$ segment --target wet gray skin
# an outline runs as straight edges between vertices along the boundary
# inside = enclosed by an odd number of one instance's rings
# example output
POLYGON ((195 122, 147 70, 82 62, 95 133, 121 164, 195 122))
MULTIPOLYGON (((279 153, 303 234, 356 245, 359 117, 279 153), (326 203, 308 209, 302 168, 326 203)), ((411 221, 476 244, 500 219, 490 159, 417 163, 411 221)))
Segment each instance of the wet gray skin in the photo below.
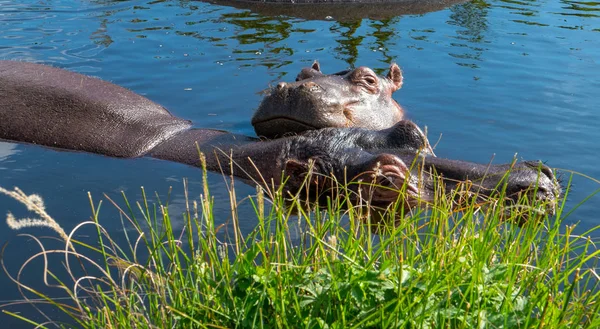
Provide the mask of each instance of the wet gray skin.
MULTIPOLYGON (((410 131, 410 125, 399 123, 403 128, 378 132, 361 129, 325 129, 309 132, 290 140, 289 153, 284 156, 285 162, 284 168, 289 176, 288 187, 294 190, 304 183, 307 173, 311 173, 309 197, 316 200, 323 197, 332 196, 326 192, 332 187, 331 174, 337 181, 364 182, 377 184, 354 184, 353 188, 356 192, 362 188, 361 195, 368 196, 370 204, 383 211, 397 200, 401 200, 406 214, 418 205, 432 202, 438 188, 443 182, 444 193, 450 194, 457 190, 463 191, 456 196, 464 197, 469 196, 478 198, 483 206, 489 198, 493 200, 503 193, 506 205, 514 205, 524 196, 541 201, 545 206, 532 212, 538 215, 553 214, 561 193, 561 186, 550 168, 539 161, 526 161, 514 163, 490 165, 435 157, 428 153, 429 145, 426 138, 416 126, 414 131, 410 131), (360 148, 363 140, 408 140, 407 147, 386 145, 373 149, 360 148), (414 137, 421 134, 421 140, 414 137)), ((528 219, 529 211, 525 211, 520 218, 522 223, 528 219)))
POLYGON ((489 165, 433 157, 427 138, 414 123, 404 120, 380 131, 357 128, 328 128, 308 131, 303 134, 265 141, 212 129, 192 129, 190 122, 173 116, 166 109, 142 96, 108 82, 48 66, 20 62, 0 61, 0 140, 36 144, 57 149, 90 152, 115 157, 130 158, 146 156, 200 167, 197 145, 205 155, 207 170, 219 172, 233 162, 233 175, 249 183, 266 187, 279 186, 287 177, 286 189, 293 193, 302 192, 306 176, 312 165, 316 174, 309 182, 311 188, 308 197, 315 201, 331 190, 331 180, 324 178, 332 174, 339 182, 376 182, 379 186, 352 184, 354 190, 366 189, 362 195, 367 197, 373 206, 384 209, 400 198, 408 211, 421 202, 430 202, 433 198, 436 178, 445 182, 444 193, 450 193, 462 183, 472 184, 471 191, 477 191, 482 199, 496 193, 505 186, 508 202, 514 201, 523 193, 531 194, 550 205, 542 211, 550 214, 560 194, 560 187, 549 167, 536 162, 523 162, 515 164, 489 165))
POLYGON ((388 128, 392 126, 403 118, 404 112, 400 106, 392 97, 393 92, 401 88, 403 80, 402 73, 398 65, 392 64, 386 77, 379 76, 371 69, 367 67, 361 67, 328 75, 321 72, 319 64, 315 61, 311 68, 306 68, 301 71, 294 83, 280 82, 272 89, 270 94, 264 98, 251 121, 258 136, 269 138, 276 138, 302 132, 307 130, 331 127, 359 127, 377 130, 388 128))

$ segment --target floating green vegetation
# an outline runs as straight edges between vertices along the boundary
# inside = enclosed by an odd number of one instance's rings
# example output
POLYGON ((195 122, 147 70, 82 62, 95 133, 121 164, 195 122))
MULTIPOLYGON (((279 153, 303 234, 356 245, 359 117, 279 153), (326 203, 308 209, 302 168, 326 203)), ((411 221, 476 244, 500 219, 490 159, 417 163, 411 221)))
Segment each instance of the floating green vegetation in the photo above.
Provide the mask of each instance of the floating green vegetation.
MULTIPOLYGON (((93 219, 77 226, 71 234, 59 233, 65 245, 57 249, 46 248, 47 239, 35 238, 41 250, 16 271, 3 268, 28 298, 41 298, 41 302, 29 301, 32 305, 49 304, 63 313, 61 323, 51 317, 58 312, 46 313, 48 321, 41 324, 4 308, 4 312, 43 328, 161 328, 600 328, 599 306, 600 288, 597 270, 600 251, 589 236, 600 236, 598 226, 579 236, 574 233, 575 227, 562 224, 568 187, 555 216, 538 218, 517 226, 526 211, 543 207, 524 199, 521 206, 508 207, 502 202, 488 202, 484 208, 474 197, 457 208, 458 195, 439 195, 433 204, 426 205, 401 219, 378 222, 377 233, 367 225, 371 218, 369 206, 352 204, 349 189, 339 186, 339 198, 328 199, 323 211, 308 211, 306 202, 300 198, 258 188, 256 195, 248 197, 256 213, 256 227, 244 235, 239 228, 235 190, 230 191, 231 200, 214 200, 206 185, 198 201, 189 200, 186 191, 186 210, 181 214, 170 214, 168 204, 149 203, 144 191, 141 202, 130 203, 124 195, 121 203, 108 199, 120 212, 124 225, 120 244, 103 229, 100 217, 101 202, 95 203, 90 195, 93 219), (66 302, 21 281, 20 276, 34 259, 43 259, 45 284, 68 294, 66 302), (216 226, 212 209, 214 202, 230 202, 233 221, 227 225, 216 226), (78 230, 86 226, 95 228, 97 238, 91 244, 74 239, 78 230), (50 262, 47 258, 56 254, 63 258, 61 262, 50 262), (174 229, 173 223, 184 221, 183 229, 174 229), (65 325, 64 314, 71 322, 65 325)), ((49 220, 40 198, 17 191, 1 190, 25 204, 45 221, 49 220)), ((48 225, 60 232, 60 226, 48 225)), ((20 222, 11 216, 12 224, 20 222)))

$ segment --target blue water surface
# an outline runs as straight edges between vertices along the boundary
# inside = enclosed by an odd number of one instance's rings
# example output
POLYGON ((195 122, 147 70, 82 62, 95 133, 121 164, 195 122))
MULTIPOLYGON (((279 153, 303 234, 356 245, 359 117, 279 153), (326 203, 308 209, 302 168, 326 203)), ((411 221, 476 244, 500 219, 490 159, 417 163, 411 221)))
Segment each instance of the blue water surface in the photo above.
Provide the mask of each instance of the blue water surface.
MULTIPOLYGON (((381 20, 315 21, 283 16, 269 17, 241 9, 194 1, 80 1, 76 0, 24 1, 0 1, 0 58, 48 64, 101 78, 135 91, 168 108, 175 115, 192 120, 197 127, 215 128, 248 135, 255 135, 249 121, 262 96, 261 91, 281 80, 293 80, 298 71, 318 58, 323 71, 331 73, 353 66, 368 65, 384 75, 393 60, 402 67, 406 83, 394 96, 406 109, 410 118, 426 129, 438 156, 480 162, 509 163, 515 155, 520 159, 539 159, 561 170, 566 180, 570 170, 599 179, 600 112, 598 98, 600 90, 600 3, 565 0, 518 1, 484 0, 456 5, 440 11, 381 20)), ((165 200, 170 192, 171 214, 179 214, 184 210, 183 177, 189 180, 189 195, 196 200, 202 191, 200 170, 183 165, 147 158, 123 160, 82 153, 59 152, 34 146, 0 142, 0 187, 19 187, 26 192, 42 195, 49 213, 68 231, 92 216, 87 191, 97 203, 104 195, 121 202, 120 191, 125 191, 131 200, 140 200, 142 185, 153 200, 155 191, 165 200)), ((0 245, 10 241, 3 259, 13 274, 27 256, 39 251, 36 244, 5 227, 0 232, 0 245)), ((565 225, 579 222, 579 234, 599 224, 600 198, 594 196, 565 219, 565 225)), ((600 188, 598 182, 576 175, 567 206, 568 211, 600 188)), ((119 214, 105 201, 100 215, 104 226, 110 233, 123 231, 119 214)), ((0 277, 0 304, 23 298, 4 273, 0 277)), ((209 183, 216 200, 228 200, 226 182, 221 175, 209 174, 209 183)), ((30 216, 20 204, 0 195, 0 216, 12 211, 17 217, 30 216)), ((246 201, 241 210, 242 229, 250 231, 257 223, 246 201)), ((227 222, 231 217, 228 202, 215 202, 216 221, 227 222)), ((21 328, 24 323, 6 315, 0 315, 4 328, 21 328)), ((242 196, 254 193, 255 189, 237 182, 237 195, 242 196)), ((24 231, 37 235, 55 235, 45 229, 34 228, 24 231)), ((41 273, 29 273, 26 280, 42 281, 41 273)), ((12 311, 29 309, 14 305, 12 311)))

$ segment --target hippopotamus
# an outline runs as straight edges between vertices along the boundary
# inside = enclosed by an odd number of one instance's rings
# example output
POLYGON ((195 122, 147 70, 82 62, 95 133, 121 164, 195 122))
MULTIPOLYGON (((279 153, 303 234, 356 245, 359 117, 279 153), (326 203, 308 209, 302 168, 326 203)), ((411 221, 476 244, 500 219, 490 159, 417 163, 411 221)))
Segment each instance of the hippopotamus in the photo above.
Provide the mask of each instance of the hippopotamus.
POLYGON ((332 19, 343 22, 357 21, 364 18, 384 20, 403 15, 418 15, 441 10, 450 6, 469 1, 467 0, 335 0, 331 1, 317 0, 203 0, 211 3, 229 6, 241 9, 247 9, 268 16, 290 16, 310 20, 325 20, 332 19))
POLYGON ((385 77, 379 76, 370 68, 364 66, 327 75, 322 73, 319 63, 315 61, 310 68, 303 68, 293 83, 279 82, 271 91, 260 104, 251 121, 257 135, 269 138, 275 138, 312 129, 318 129, 330 127, 359 127, 378 130, 391 127, 404 117, 404 110, 392 97, 393 93, 401 88, 403 83, 403 76, 398 64, 392 63, 389 69, 389 73, 385 77))
MULTIPOLYGON (((314 199, 331 196, 326 193, 321 194, 317 192, 334 190, 332 185, 347 180, 355 183, 349 185, 350 190, 367 189, 361 193, 354 193, 353 196, 368 195, 372 198, 368 203, 376 209, 385 210, 400 197, 406 214, 415 207, 421 204, 433 203, 437 188, 443 186, 447 194, 457 189, 467 193, 455 195, 477 197, 483 204, 490 196, 497 197, 503 190, 506 204, 516 204, 525 193, 529 196, 528 200, 543 201, 544 209, 536 209, 537 214, 554 214, 561 191, 560 184, 551 169, 540 161, 525 161, 513 163, 490 165, 435 157, 428 152, 422 152, 430 147, 426 137, 416 125, 409 121, 401 121, 390 129, 379 131, 356 128, 337 129, 331 128, 309 131, 295 137, 282 140, 288 152, 281 155, 278 161, 283 161, 284 165, 280 165, 289 177, 286 188, 292 188, 291 193, 304 182, 308 172, 311 176, 311 188, 304 190, 313 191, 314 195, 304 195, 314 199), (395 141, 396 145, 391 145, 390 141, 395 141), (360 184, 362 182, 376 184, 360 184)), ((529 215, 524 213, 516 224, 523 224, 529 215)))
MULTIPOLYGON (((331 176, 338 181, 362 182, 371 179, 378 184, 371 188, 371 204, 383 210, 401 197, 407 209, 411 209, 422 201, 432 200, 435 192, 435 181, 443 180, 447 194, 460 182, 471 182, 482 196, 493 195, 505 184, 510 203, 523 193, 535 193, 534 197, 546 201, 550 205, 546 211, 551 214, 560 192, 560 187, 550 168, 539 162, 522 162, 514 164, 489 165, 439 158, 431 155, 429 143, 419 128, 412 122, 403 119, 388 129, 376 130, 361 128, 326 128, 270 140, 262 140, 218 130, 193 128, 191 122, 174 116, 165 108, 134 92, 102 80, 44 65, 10 61, 0 61, 0 140, 29 143, 58 149, 89 152, 115 157, 128 158, 147 156, 194 166, 201 166, 198 149, 205 155, 205 165, 208 170, 219 172, 233 163, 231 174, 249 183, 268 187, 284 185, 291 193, 303 191, 306 176, 312 172, 318 175, 307 183, 321 188, 331 183, 322 177, 331 176)), ((310 198, 318 200, 319 195, 309 194, 310 198)), ((369 185, 355 184, 359 189, 369 185)))

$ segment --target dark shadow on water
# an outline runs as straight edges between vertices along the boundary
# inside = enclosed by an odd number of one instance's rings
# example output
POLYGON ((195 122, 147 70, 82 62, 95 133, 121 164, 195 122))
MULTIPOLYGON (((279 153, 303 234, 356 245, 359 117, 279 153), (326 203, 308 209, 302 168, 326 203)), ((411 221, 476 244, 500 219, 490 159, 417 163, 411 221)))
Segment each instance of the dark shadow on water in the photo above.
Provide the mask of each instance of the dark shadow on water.
POLYGON ((365 18, 380 20, 405 15, 409 15, 424 14, 430 12, 437 11, 459 3, 465 2, 465 0, 400 0, 395 3, 382 3, 366 1, 371 3, 348 3, 342 4, 338 3, 304 4, 276 3, 270 3, 259 1, 219 0, 207 0, 208 2, 216 4, 229 6, 240 9, 248 9, 254 12, 267 16, 279 16, 281 15, 300 18, 308 20, 334 20, 342 22, 347 22, 356 21, 365 18))

